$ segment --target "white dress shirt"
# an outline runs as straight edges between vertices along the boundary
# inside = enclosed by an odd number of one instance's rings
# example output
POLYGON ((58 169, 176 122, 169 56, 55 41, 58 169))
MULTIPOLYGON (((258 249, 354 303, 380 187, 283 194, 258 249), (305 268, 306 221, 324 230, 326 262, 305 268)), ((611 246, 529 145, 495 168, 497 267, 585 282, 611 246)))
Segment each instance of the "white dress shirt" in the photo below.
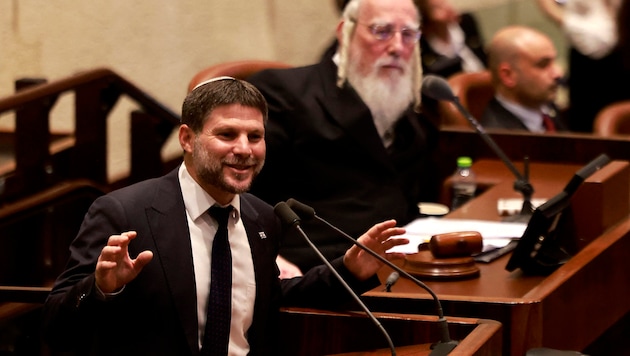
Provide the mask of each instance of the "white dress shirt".
MULTIPOLYGON (((244 226, 240 217, 240 198, 237 194, 231 203, 233 210, 228 222, 228 234, 232 257, 232 306, 230 336, 228 355, 235 356, 246 355, 249 351, 249 345, 247 339, 247 332, 252 323, 256 289, 253 261, 249 243, 244 226)), ((179 180, 185 206, 191 241, 197 296, 197 308, 199 332, 199 347, 201 347, 205 329, 207 306, 210 284, 211 253, 214 236, 218 228, 218 224, 206 211, 217 202, 197 184, 182 164, 179 169, 179 180)))
POLYGON ((531 109, 517 104, 513 102, 508 101, 500 95, 496 94, 496 98, 505 108, 507 110, 519 118, 529 131, 537 133, 541 133, 546 132, 541 113, 547 109, 543 108, 537 110, 531 109))
POLYGON ((476 72, 484 70, 485 66, 484 64, 465 43, 465 34, 461 27, 455 23, 451 23, 448 27, 450 42, 446 42, 435 36, 427 37, 426 40, 434 51, 439 54, 451 58, 460 57, 462 65, 462 71, 467 72, 476 72))

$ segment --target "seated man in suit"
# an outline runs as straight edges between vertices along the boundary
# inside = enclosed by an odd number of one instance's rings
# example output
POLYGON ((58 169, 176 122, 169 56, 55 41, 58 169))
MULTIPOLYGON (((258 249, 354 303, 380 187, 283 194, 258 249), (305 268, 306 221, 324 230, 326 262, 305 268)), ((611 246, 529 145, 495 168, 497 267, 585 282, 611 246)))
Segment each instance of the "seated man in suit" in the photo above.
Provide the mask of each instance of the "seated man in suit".
POLYGON ((557 52, 554 45, 548 36, 532 28, 521 26, 509 26, 498 31, 493 37, 487 49, 490 70, 492 77, 492 82, 496 94, 485 110, 480 121, 481 125, 487 128, 498 128, 524 130, 535 132, 561 131, 566 130, 566 126, 559 117, 554 103, 563 73, 556 62, 557 52))
POLYGON ((433 74, 447 78, 452 75, 461 72, 476 72, 486 69, 486 57, 483 40, 475 19, 472 14, 468 13, 459 14, 449 0, 417 0, 422 19, 422 35, 420 44, 422 51, 422 65, 424 74, 433 74))
MULTIPOLYGON (((262 94, 247 82, 227 77, 221 77, 201 84, 189 93, 183 104, 179 138, 184 154, 183 164, 164 176, 135 184, 99 198, 92 204, 70 249, 71 253, 67 268, 57 280, 43 308, 43 328, 53 351, 70 351, 78 355, 278 355, 276 347, 280 305, 331 308, 353 300, 351 296, 325 265, 314 268, 302 277, 280 280, 276 261, 283 228, 272 207, 246 191, 263 166, 266 153, 264 137, 267 105, 262 94)), ((383 264, 354 245, 340 258, 331 263, 348 284, 361 293, 379 285, 375 273, 383 264)), ((408 239, 389 239, 404 232, 392 219, 376 225, 360 238, 361 242, 386 258, 400 257, 384 252, 408 239)))
MULTIPOLYGON (((271 204, 293 198, 313 207, 318 216, 328 220, 352 236, 357 236, 375 222, 393 218, 403 225, 419 216, 417 203, 421 201, 436 201, 440 183, 433 162, 437 138, 437 125, 419 112, 421 79, 418 12, 412 0, 351 0, 345 8, 337 30, 340 47, 334 57, 324 57, 320 63, 304 67, 261 72, 247 79, 259 88, 269 103, 270 111, 266 137, 269 153, 265 168, 252 187, 252 192, 271 204)), ((304 221, 303 228, 328 259, 342 255, 349 245, 344 238, 331 234, 315 221, 304 221)), ((294 234, 284 241, 280 254, 305 271, 318 263, 318 258, 301 236, 294 234)))

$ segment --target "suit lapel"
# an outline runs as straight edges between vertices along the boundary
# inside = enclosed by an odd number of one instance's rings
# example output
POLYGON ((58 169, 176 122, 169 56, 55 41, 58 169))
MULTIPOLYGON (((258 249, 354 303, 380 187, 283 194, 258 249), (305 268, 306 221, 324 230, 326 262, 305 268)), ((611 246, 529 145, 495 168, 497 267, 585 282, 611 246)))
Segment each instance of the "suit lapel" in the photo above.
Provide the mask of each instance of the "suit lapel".
POLYGON ((518 129, 529 130, 520 119, 511 112, 504 107, 498 100, 494 99, 490 103, 495 106, 496 112, 495 117, 500 120, 500 122, 504 128, 511 129, 518 129))
POLYGON ((241 196, 241 217, 246 231, 252 254, 256 280, 258 289, 265 285, 266 278, 262 278, 262 273, 268 273, 273 271, 265 267, 270 259, 275 264, 275 256, 277 252, 275 249, 275 242, 277 238, 273 236, 268 237, 267 234, 276 232, 270 231, 266 231, 265 227, 259 224, 259 214, 247 198, 246 193, 241 196))
POLYGON ((198 327, 196 294, 190 237, 182 195, 172 193, 181 191, 177 176, 177 168, 162 179, 157 191, 153 206, 146 209, 146 213, 156 248, 157 253, 178 314, 189 345, 193 354, 198 353, 198 327))

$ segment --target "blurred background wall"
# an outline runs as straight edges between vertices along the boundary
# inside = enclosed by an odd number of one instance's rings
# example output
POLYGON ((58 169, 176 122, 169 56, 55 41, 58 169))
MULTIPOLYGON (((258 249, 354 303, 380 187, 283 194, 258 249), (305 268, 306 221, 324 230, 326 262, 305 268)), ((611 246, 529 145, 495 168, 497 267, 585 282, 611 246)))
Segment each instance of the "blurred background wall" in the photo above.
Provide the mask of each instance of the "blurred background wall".
MULTIPOLYGON (((295 65, 314 64, 333 38, 338 16, 335 0, 215 0, 211 1, 187 0, 162 0, 140 1, 111 0, 103 2, 91 0, 0 0, 0 97, 11 95, 16 78, 39 77, 55 80, 84 70, 107 67, 139 87, 179 114, 188 82, 195 73, 206 66, 225 61, 253 58, 279 60, 295 65)), ((487 41, 499 27, 515 23, 531 25, 543 30, 555 40, 560 53, 560 60, 564 60, 564 41, 557 28, 540 13, 534 0, 451 0, 460 10, 474 12, 487 41)), ((109 146, 108 170, 112 175, 128 170, 128 117, 122 114, 108 122, 109 146)), ((51 123, 52 129, 69 130, 73 127, 68 110, 72 110, 72 98, 61 98, 51 123)), ((8 114, 0 117, 0 128, 10 128, 15 123, 8 114)), ((179 154, 179 146, 173 139, 165 155, 179 154)), ((116 110, 129 111, 124 102, 116 110)))

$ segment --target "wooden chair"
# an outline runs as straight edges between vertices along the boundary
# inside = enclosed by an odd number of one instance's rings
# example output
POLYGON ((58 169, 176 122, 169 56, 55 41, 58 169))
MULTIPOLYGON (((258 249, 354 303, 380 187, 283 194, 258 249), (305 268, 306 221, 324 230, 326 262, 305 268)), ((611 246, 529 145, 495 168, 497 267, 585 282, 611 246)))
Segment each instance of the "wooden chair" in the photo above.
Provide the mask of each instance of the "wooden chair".
MULTIPOLYGON (((448 81, 455 95, 459 98, 460 102, 471 114, 475 119, 480 120, 482 114, 485 108, 494 95, 494 90, 492 85, 490 72, 486 70, 487 71, 468 73, 458 73, 448 78, 448 81)), ((439 111, 445 125, 450 126, 457 126, 470 127, 468 120, 459 112, 453 103, 447 102, 440 102, 439 111)))
POLYGON ((203 81, 220 76, 228 76, 240 79, 245 79, 251 75, 264 69, 279 68, 289 68, 293 66, 279 61, 257 60, 241 60, 239 61, 222 62, 205 68, 195 74, 189 83, 188 88, 188 92, 192 91, 193 88, 203 81))
POLYGON ((630 135, 630 100, 613 103, 604 108, 596 115, 593 126, 593 132, 597 135, 606 137, 618 135, 630 135))

